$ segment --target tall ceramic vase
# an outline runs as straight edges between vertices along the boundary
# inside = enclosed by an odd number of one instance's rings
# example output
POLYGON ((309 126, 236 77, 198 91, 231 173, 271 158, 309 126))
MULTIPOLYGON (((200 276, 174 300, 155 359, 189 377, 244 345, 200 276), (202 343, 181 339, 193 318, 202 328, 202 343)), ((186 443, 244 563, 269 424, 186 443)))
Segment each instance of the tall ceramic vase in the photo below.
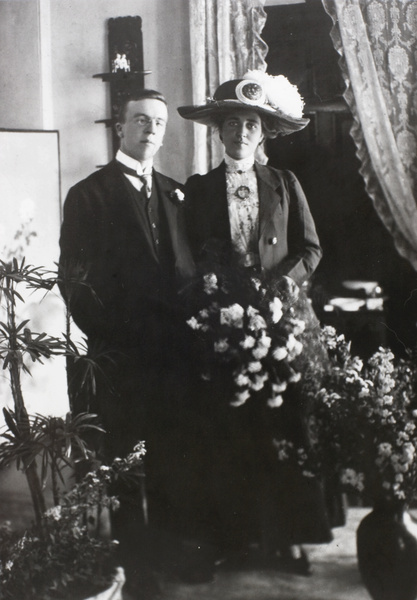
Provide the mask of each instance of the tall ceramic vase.
POLYGON ((405 509, 404 505, 397 502, 381 501, 376 504, 374 509, 360 522, 357 532, 357 552, 359 569, 364 583, 373 600, 416 600, 417 596, 417 523, 405 509))

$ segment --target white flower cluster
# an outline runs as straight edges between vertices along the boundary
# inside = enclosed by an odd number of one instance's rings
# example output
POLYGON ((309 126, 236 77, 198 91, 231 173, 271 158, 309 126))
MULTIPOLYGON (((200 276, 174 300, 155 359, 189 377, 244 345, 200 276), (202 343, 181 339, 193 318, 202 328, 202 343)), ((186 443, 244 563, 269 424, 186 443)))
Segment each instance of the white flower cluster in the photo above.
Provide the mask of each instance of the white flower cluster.
MULTIPOLYGON (((284 345, 272 347, 272 339, 267 333, 267 323, 258 310, 250 306, 246 309, 246 313, 249 318, 248 327, 252 335, 246 335, 240 343, 241 347, 246 350, 251 350, 249 361, 241 363, 234 373, 235 383, 240 388, 235 395, 232 406, 240 406, 248 400, 252 391, 256 392, 262 390, 265 384, 270 378, 262 363, 262 359, 271 355, 275 361, 280 362, 286 359, 290 362, 302 352, 302 343, 295 338, 295 333, 289 333, 284 345)), ((271 387, 271 393, 267 403, 270 408, 279 408, 283 402, 282 394, 287 388, 287 381, 273 381, 271 387)), ((269 306, 273 323, 277 322, 282 318, 282 303, 277 297, 269 306), (281 313, 279 320, 275 321, 278 309, 281 313)), ((288 382, 298 382, 302 374, 292 370, 288 378, 288 382)), ((304 329, 305 323, 297 319, 294 330, 298 336, 304 329)))
POLYGON ((321 331, 322 338, 325 344, 329 350, 335 350, 340 343, 344 342, 344 335, 342 334, 338 335, 335 328, 331 326, 324 326, 321 331))
POLYGON ((297 381, 302 376, 288 365, 302 352, 303 346, 298 338, 305 329, 304 321, 283 314, 283 305, 281 300, 277 297, 267 302, 261 281, 255 277, 244 281, 241 294, 236 293, 235 281, 210 271, 202 277, 203 307, 187 320, 188 326, 196 332, 203 343, 210 363, 203 370, 202 378, 210 379, 210 372, 215 365, 229 363, 236 365, 231 370, 235 391, 231 405, 237 407, 243 405, 253 394, 265 389, 266 402, 272 409, 281 406, 283 399, 282 395, 288 383, 297 381), (204 296, 209 296, 208 304, 204 304, 204 296), (229 295, 234 297, 229 304, 227 302, 229 295))
MULTIPOLYGON (((327 434, 334 439, 334 448, 340 455, 341 464, 359 466, 370 485, 378 485, 388 496, 403 499, 415 498, 415 483, 417 476, 417 412, 415 407, 417 400, 412 370, 404 361, 395 362, 395 357, 390 350, 380 348, 368 361, 365 368, 360 359, 350 355, 349 345, 333 331, 326 330, 328 349, 340 358, 333 364, 330 379, 317 395, 328 415, 327 434)), ((363 482, 354 469, 345 469, 342 473, 342 482, 362 491, 363 482)))
POLYGON ((284 314, 284 308, 281 299, 277 297, 267 300, 266 291, 260 279, 252 276, 236 280, 235 274, 228 278, 227 273, 220 272, 207 272, 199 282, 198 310, 187 321, 187 325, 195 331, 204 349, 202 355, 205 361, 201 375, 207 382, 215 373, 218 366, 231 364, 230 373, 233 379, 234 395, 230 404, 238 408, 263 389, 266 404, 272 408, 279 408, 283 402, 283 393, 289 383, 298 381, 301 376, 290 363, 302 352, 303 346, 298 337, 304 332, 305 322, 295 318, 290 310, 284 314))
POLYGON ((60 521, 62 514, 62 506, 60 505, 55 505, 47 510, 45 513, 45 516, 50 518, 56 521, 60 521))
POLYGON ((249 70, 243 77, 243 79, 257 82, 262 87, 265 92, 268 104, 273 108, 278 110, 285 115, 295 118, 302 118, 304 106, 304 102, 295 85, 291 84, 284 75, 272 76, 260 70, 249 70))
POLYGON ((301 447, 296 447, 293 442, 286 439, 279 439, 273 438, 273 444, 277 453, 277 457, 280 462, 287 462, 294 460, 302 470, 303 477, 312 478, 316 475, 307 468, 307 465, 309 458, 305 448, 301 447))
POLYGON ((220 309, 220 325, 226 325, 230 327, 243 328, 243 323, 244 311, 243 307, 236 303, 230 306, 220 309))
POLYGON ((217 276, 213 273, 209 273, 205 275, 204 274, 203 280, 204 278, 204 290, 206 294, 210 295, 215 293, 218 289, 218 285, 217 276))

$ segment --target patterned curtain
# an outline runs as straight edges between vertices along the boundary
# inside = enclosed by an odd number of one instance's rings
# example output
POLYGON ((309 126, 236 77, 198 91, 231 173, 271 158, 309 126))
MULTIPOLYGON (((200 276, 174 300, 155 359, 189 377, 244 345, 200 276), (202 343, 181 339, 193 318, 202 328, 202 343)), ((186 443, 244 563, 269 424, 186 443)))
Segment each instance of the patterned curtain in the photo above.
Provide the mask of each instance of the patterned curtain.
MULTIPOLYGON (((212 96, 219 85, 227 80, 240 77, 249 69, 266 70, 265 58, 268 48, 260 36, 266 20, 266 14, 263 8, 264 0, 190 0, 190 29, 192 68, 192 83, 193 95, 191 103, 197 105, 206 103, 208 97, 212 96)), ((215 133, 204 125, 194 124, 194 159, 191 172, 204 173, 218 164, 223 156, 223 149, 215 133)))
POLYGON ((388 230, 392 234, 397 250, 417 269, 417 209, 416 205, 417 177, 416 151, 417 143, 417 0, 322 0, 324 7, 333 20, 332 38, 335 48, 341 56, 340 63, 346 85, 345 98, 353 114, 354 122, 351 133, 357 147, 357 154, 361 161, 361 173, 365 181, 367 192, 372 199, 377 212, 388 230))

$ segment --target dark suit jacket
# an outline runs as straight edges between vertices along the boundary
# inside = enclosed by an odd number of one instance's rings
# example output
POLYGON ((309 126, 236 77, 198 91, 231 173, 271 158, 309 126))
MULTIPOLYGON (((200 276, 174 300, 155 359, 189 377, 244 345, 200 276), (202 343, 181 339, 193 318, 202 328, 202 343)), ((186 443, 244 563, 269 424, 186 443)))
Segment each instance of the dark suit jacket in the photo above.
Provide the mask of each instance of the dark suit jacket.
POLYGON ((70 189, 65 202, 60 241, 60 268, 64 281, 61 285, 61 290, 70 308, 74 321, 89 338, 103 340, 108 346, 123 347, 135 346, 153 333, 152 324, 161 322, 169 313, 175 293, 174 285, 169 285, 170 279, 189 277, 193 271, 193 261, 186 241, 183 207, 170 197, 170 193, 181 185, 158 172, 153 171, 153 182, 166 216, 166 224, 171 242, 174 276, 162 269, 151 239, 135 208, 131 185, 114 160, 70 189))
MULTIPOLYGON (((255 163, 259 197, 259 252, 262 268, 275 276, 288 275, 299 285, 311 275, 320 261, 322 254, 314 223, 303 191, 293 172, 279 170, 255 163)), ((222 162, 219 166, 205 175, 193 175, 187 182, 185 187, 187 210, 187 228, 194 256, 198 259, 202 248, 214 238, 227 243, 231 239, 226 190, 225 162, 222 162)))

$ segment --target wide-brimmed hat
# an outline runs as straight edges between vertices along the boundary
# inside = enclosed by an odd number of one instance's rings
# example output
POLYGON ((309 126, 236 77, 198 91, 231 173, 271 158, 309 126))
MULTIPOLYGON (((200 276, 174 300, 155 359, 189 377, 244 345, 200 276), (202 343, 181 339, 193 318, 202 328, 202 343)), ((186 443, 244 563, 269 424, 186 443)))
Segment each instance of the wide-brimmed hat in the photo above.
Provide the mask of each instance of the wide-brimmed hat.
POLYGON ((209 126, 217 126, 221 116, 235 109, 248 109, 255 110, 263 119, 267 136, 272 138, 278 135, 287 135, 302 129, 309 123, 309 119, 303 117, 304 102, 300 95, 296 86, 291 84, 284 75, 272 76, 260 71, 253 70, 248 72, 240 79, 236 79, 225 82, 218 87, 213 97, 208 99, 207 104, 192 106, 182 106, 178 108, 179 114, 184 118, 209 126))

